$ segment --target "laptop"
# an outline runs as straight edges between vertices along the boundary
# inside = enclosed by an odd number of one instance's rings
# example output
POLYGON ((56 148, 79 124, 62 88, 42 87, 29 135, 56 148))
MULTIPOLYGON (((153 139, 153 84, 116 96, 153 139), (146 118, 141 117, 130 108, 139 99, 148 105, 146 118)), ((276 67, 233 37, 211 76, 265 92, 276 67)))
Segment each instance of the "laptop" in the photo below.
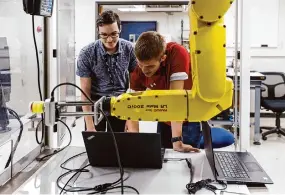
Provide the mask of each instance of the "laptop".
POLYGON ((204 147, 207 159, 209 163, 214 176, 217 181, 225 181, 228 183, 238 184, 255 185, 273 184, 273 181, 271 179, 256 160, 251 153, 247 152, 239 152, 217 151, 213 151, 212 143, 211 128, 207 122, 202 122, 202 126, 204 139, 204 147))
MULTIPOLYGON (((125 168, 149 168, 158 169, 162 168, 163 161, 164 155, 164 149, 161 148, 161 137, 159 133, 140 133, 118 132, 114 132, 117 144, 122 166, 125 168)), ((95 132, 83 131, 82 133, 85 146, 90 165, 96 167, 118 167, 117 159, 113 137, 111 132, 95 132)))

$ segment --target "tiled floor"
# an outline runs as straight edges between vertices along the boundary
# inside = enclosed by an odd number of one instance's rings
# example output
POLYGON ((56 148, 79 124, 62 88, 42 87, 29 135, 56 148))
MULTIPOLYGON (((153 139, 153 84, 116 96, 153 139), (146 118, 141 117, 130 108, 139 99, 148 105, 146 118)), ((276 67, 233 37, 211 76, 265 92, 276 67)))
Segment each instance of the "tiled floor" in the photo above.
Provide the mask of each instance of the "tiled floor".
MULTIPOLYGON (((277 135, 269 136, 267 141, 262 141, 261 139, 262 144, 260 146, 252 145, 250 151, 255 157, 262 166, 273 180, 275 184, 267 186, 270 194, 284 194, 285 192, 284 183, 283 178, 285 174, 285 137, 280 137, 280 139, 277 135)), ((72 129, 73 139, 71 145, 74 146, 84 146, 81 134, 81 132, 84 128, 83 120, 79 119, 75 128, 72 129)), ((18 147, 17 153, 22 153, 26 152, 30 142, 33 143, 35 142, 35 136, 34 132, 26 132, 21 142, 22 147, 18 147)), ((143 132, 156 132, 156 124, 154 123, 142 122, 141 127, 143 132)), ((261 125, 271 126, 275 124, 274 118, 261 118, 261 125)), ((282 124, 285 128, 285 119, 281 119, 282 124)), ((5 156, 5 152, 2 152, 2 156, 5 156)))

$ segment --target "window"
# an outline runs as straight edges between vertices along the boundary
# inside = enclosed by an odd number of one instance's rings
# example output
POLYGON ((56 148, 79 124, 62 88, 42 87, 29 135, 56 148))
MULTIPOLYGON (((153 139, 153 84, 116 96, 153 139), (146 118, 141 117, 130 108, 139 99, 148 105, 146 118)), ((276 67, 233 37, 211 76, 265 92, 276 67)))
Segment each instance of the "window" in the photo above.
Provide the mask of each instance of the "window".
MULTIPOLYGON (((22 0, 0 0, 0 28, 1 26, 0 35, 0 125, 4 130, 7 126, 18 127, 15 119, 14 123, 13 117, 8 115, 4 107, 8 107, 16 111, 20 116, 24 116, 28 111, 28 106, 30 102, 40 100, 37 78, 37 65, 35 49, 33 39, 32 16, 27 14, 23 10, 22 0)), ((39 58, 41 85, 42 93, 43 91, 43 84, 42 86, 43 77, 43 17, 35 17, 35 35, 37 42, 39 58)))

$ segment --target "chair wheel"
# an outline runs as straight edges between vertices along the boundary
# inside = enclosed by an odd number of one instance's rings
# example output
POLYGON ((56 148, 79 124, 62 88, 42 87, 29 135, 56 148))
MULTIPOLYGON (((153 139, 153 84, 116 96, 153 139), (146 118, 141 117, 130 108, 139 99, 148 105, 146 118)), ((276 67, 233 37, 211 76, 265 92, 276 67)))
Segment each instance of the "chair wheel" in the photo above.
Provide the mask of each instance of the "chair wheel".
POLYGON ((262 138, 265 142, 267 139, 267 137, 262 137, 262 138))

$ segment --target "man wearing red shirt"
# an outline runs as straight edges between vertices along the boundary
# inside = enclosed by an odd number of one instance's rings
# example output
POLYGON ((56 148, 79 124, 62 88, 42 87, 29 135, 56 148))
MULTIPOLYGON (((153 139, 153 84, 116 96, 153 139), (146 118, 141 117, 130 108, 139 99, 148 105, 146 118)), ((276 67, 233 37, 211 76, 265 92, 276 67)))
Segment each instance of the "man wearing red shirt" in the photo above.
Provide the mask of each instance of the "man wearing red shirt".
MULTIPOLYGON (((154 90, 175 90, 185 89, 190 90, 192 87, 192 83, 190 61, 190 56, 186 49, 182 46, 174 42, 166 43, 162 35, 156 32, 150 31, 141 34, 136 43, 135 48, 135 53, 138 63, 138 65, 131 75, 130 84, 130 88, 135 91, 154 90)), ((168 123, 158 122, 157 131, 161 134, 162 146, 165 148, 172 148, 177 151, 184 152, 199 152, 199 146, 201 135, 200 123, 178 122, 174 122, 168 123)), ((128 131, 136 131, 139 129, 138 122, 128 121, 128 131)))

